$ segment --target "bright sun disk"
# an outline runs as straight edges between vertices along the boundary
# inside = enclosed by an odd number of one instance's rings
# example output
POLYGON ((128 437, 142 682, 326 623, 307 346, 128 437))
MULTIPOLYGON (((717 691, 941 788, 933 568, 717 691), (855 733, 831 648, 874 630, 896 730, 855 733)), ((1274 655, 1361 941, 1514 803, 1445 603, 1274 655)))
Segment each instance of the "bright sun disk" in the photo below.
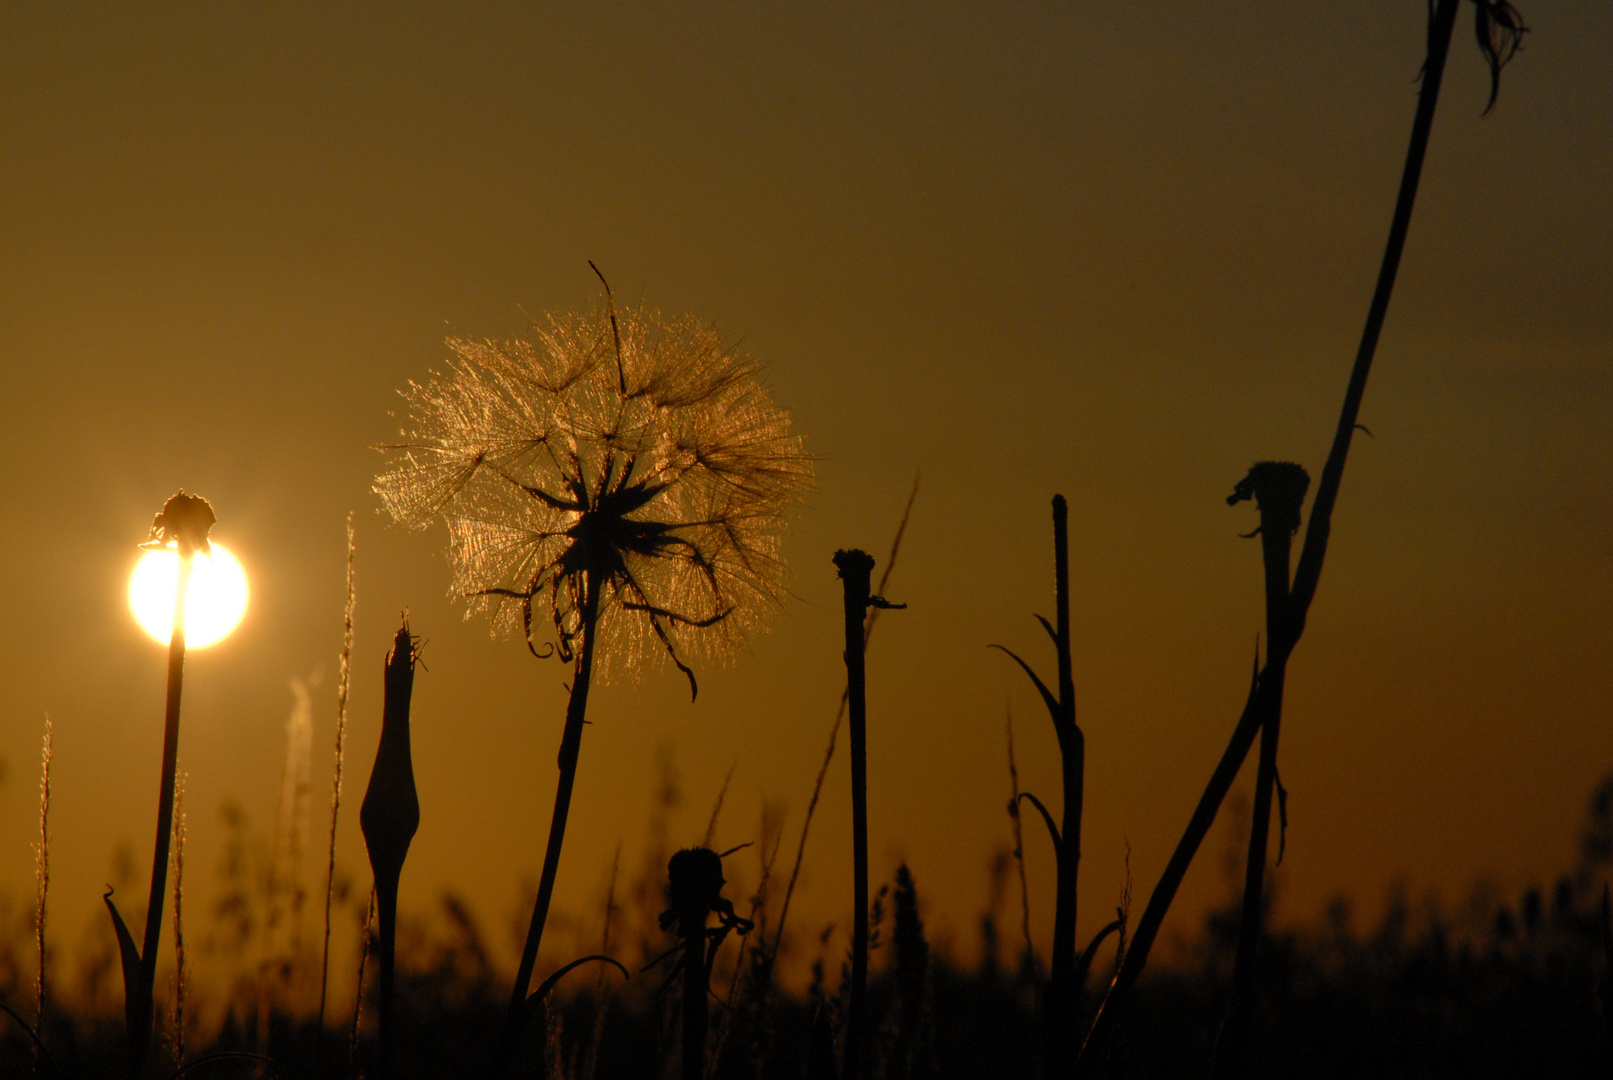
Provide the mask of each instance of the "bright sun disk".
MULTIPOLYGON (((186 605, 186 647, 203 649, 226 637, 242 619, 249 599, 245 572, 236 557, 214 540, 211 556, 198 553, 194 558, 186 605)), ((128 593, 131 610, 142 629, 160 643, 170 642, 179 557, 174 547, 146 551, 132 572, 128 593)))

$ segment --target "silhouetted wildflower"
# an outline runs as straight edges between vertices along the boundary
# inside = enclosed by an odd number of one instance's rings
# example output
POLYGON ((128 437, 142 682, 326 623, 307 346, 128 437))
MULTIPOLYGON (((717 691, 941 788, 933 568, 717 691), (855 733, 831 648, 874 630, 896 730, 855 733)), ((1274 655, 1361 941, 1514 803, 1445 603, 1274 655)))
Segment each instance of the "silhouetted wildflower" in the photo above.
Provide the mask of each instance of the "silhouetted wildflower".
POLYGON ((811 462, 785 411, 775 406, 756 378, 757 362, 725 347, 717 329, 690 318, 667 320, 645 308, 618 313, 608 305, 549 319, 528 341, 480 342, 450 338, 450 372, 404 391, 413 424, 375 488, 396 521, 423 528, 440 514, 448 522, 455 572, 453 588, 491 616, 496 630, 521 629, 532 644, 534 609, 553 626, 554 645, 565 660, 584 629, 586 588, 591 579, 597 589, 599 634, 613 646, 597 660, 630 667, 647 652, 665 652, 686 672, 679 650, 721 658, 779 597, 783 581, 778 552, 783 513, 811 484, 811 462))

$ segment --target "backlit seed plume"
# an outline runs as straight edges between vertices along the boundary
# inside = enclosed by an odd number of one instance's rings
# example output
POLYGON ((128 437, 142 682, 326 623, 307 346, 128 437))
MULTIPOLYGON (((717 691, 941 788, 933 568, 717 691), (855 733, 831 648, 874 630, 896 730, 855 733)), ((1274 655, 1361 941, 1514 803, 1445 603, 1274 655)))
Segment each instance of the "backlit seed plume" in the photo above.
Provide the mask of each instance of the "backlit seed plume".
POLYGON ((811 486, 812 466, 801 439, 758 381, 758 362, 727 347, 716 328, 688 317, 670 321, 645 308, 617 312, 608 303, 534 325, 533 339, 499 342, 450 339, 450 372, 405 390, 410 425, 374 487, 397 522, 422 529, 440 515, 447 520, 455 572, 452 589, 492 617, 495 631, 522 630, 535 652, 544 638, 567 660, 583 627, 585 586, 591 578, 598 590, 598 660, 605 670, 631 668, 647 654, 678 658, 688 652, 719 660, 769 612, 784 588, 779 542, 784 512, 811 486))

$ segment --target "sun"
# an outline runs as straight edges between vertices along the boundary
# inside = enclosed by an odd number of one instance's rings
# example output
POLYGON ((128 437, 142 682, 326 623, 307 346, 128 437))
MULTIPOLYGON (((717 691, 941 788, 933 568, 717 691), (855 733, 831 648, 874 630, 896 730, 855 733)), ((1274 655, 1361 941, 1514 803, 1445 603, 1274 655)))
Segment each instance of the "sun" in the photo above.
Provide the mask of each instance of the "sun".
MULTIPOLYGON (((186 648, 205 648, 223 639, 234 629, 245 613, 249 594, 246 576, 238 559, 218 542, 213 540, 211 555, 197 553, 194 560, 186 607, 186 648)), ((170 642, 179 559, 177 549, 170 547, 146 551, 131 574, 128 593, 131 610, 142 629, 161 644, 170 642)))

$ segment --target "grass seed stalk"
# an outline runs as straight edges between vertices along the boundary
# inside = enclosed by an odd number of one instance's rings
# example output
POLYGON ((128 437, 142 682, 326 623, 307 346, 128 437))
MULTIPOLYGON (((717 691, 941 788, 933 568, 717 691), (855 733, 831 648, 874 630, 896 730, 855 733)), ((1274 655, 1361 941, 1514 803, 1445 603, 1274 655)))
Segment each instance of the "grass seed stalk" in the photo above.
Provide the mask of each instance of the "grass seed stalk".
POLYGON ((317 1017, 318 1027, 323 1028, 327 1002, 330 938, 338 818, 341 800, 345 755, 346 717, 350 686, 351 659, 354 637, 355 587, 355 535, 352 511, 347 518, 346 598, 345 602, 343 645, 340 655, 330 820, 327 860, 327 886, 325 895, 319 1005, 317 1017))
MULTIPOLYGON (((47 711, 41 752, 40 815, 39 836, 36 849, 36 898, 35 931, 37 955, 37 966, 35 982, 36 1003, 34 1030, 42 1035, 47 998, 47 970, 46 925, 50 874, 49 869, 49 817, 51 798, 51 770, 53 758, 53 723, 47 711)), ((40 1066, 40 1057, 36 1045, 35 1068, 36 1074, 40 1066)))

